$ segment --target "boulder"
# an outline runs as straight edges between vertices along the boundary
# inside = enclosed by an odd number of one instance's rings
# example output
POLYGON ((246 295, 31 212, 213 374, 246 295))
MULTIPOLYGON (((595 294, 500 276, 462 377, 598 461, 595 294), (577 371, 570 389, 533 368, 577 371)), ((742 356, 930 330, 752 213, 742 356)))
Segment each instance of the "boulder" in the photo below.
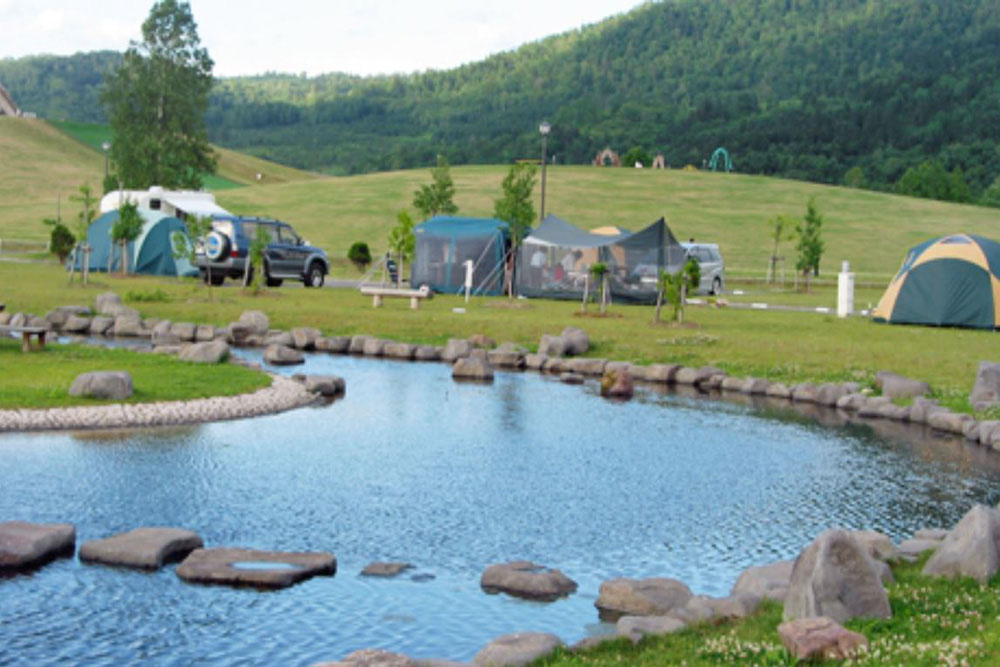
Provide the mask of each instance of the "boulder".
POLYGON ((914 423, 927 423, 930 417, 935 413, 948 411, 947 409, 939 405, 936 400, 920 397, 916 397, 910 407, 907 420, 914 423))
POLYGON ((868 397, 860 393, 850 393, 852 394, 847 394, 838 399, 836 406, 839 409, 851 412, 856 412, 862 408, 866 403, 868 397))
POLYGON ((981 361, 978 368, 973 388, 969 396, 969 401, 975 409, 981 411, 1000 404, 1000 364, 986 361, 981 361))
POLYGON ((62 331, 69 333, 77 333, 81 334, 89 331, 91 324, 91 318, 88 316, 74 315, 70 315, 66 320, 62 326, 62 331))
POLYGON ((200 342, 207 342, 219 339, 224 339, 224 336, 219 336, 216 328, 212 325, 197 325, 195 333, 195 341, 200 342))
POLYGON ((118 314, 118 310, 123 306, 120 296, 112 292, 107 292, 97 295, 95 302, 95 312, 101 315, 113 316, 118 314))
POLYGON ((904 540, 899 544, 898 549, 901 558, 909 560, 914 560, 925 552, 938 549, 943 544, 941 540, 922 539, 914 538, 915 539, 904 540))
POLYGON ((378 649, 364 649, 352 652, 341 661, 316 663, 311 667, 422 667, 427 663, 423 661, 417 661, 405 655, 378 649))
POLYGON ((417 348, 415 345, 408 343, 391 341, 387 341, 383 348, 383 356, 394 359, 409 360, 413 359, 417 348))
POLYGON ((682 366, 675 371, 674 376, 674 381, 676 384, 693 385, 698 374, 698 369, 682 366))
POLYGON ((520 369, 524 367, 525 361, 525 356, 523 352, 508 350, 495 349, 487 352, 487 360, 489 364, 495 367, 513 369, 520 369))
POLYGON ((685 628, 687 623, 679 619, 669 616, 630 616, 621 617, 616 624, 616 635, 620 637, 628 637, 634 644, 647 635, 658 636, 674 633, 685 628))
POLYGON ((175 322, 170 325, 169 331, 180 340, 186 342, 194 341, 196 337, 197 327, 194 323, 188 322, 175 322))
POLYGON ((345 395, 346 384, 343 378, 332 375, 322 375, 316 374, 305 376, 302 381, 307 390, 312 393, 328 397, 335 397, 345 395))
POLYGON ((66 322, 71 315, 89 315, 89 310, 85 307, 58 307, 47 312, 44 317, 48 326, 55 330, 62 330, 66 322), (83 312, 76 312, 72 310, 74 308, 81 308, 83 312))
POLYGON ((576 356, 584 354, 589 350, 589 337, 587 333, 580 329, 575 327, 565 327, 561 334, 563 341, 563 353, 567 356, 576 356))
POLYGON ((719 388, 725 391, 741 391, 748 380, 748 378, 728 377, 723 378, 719 388))
POLYGON ((288 347, 294 347, 294 340, 290 332, 277 330, 273 330, 264 335, 264 345, 278 345, 288 347))
POLYGON ((457 359, 454 363, 452 369, 452 378, 458 380, 470 380, 488 382, 492 382, 494 378, 494 373, 492 367, 485 361, 477 357, 463 357, 457 359))
POLYGON ((111 565, 144 569, 158 569, 166 563, 181 560, 195 549, 203 546, 203 539, 192 531, 177 528, 157 527, 144 527, 103 539, 88 541, 81 546, 79 556, 82 561, 90 561, 111 565))
POLYGON ((482 589, 489 593, 506 593, 515 597, 544 601, 550 601, 569 595, 577 590, 577 583, 569 578, 558 569, 552 569, 526 561, 516 561, 508 563, 490 565, 482 574, 480 584, 482 589))
POLYGON ((869 530, 853 531, 850 533, 860 544, 865 550, 871 558, 885 562, 896 560, 899 556, 898 550, 890 538, 886 535, 877 531, 869 530))
POLYGON ((72 555, 75 545, 75 527, 71 524, 42 524, 19 521, 0 522, 0 572, 32 569, 44 564, 57 557, 72 555))
POLYGON ((849 393, 843 385, 838 383, 824 383, 819 386, 816 391, 816 401, 818 404, 830 407, 836 406, 839 399, 849 393))
POLYGON ((179 359, 197 363, 216 364, 228 359, 230 352, 229 346, 225 341, 219 340, 215 340, 208 342, 204 342, 192 343, 184 346, 179 353, 179 359))
POLYGON ((292 365, 304 363, 304 358, 302 352, 286 346, 273 344, 267 346, 263 355, 263 359, 265 363, 273 365, 292 365))
POLYGON ((29 316, 22 312, 18 312, 11 315, 8 322, 10 326, 18 327, 27 325, 27 323, 29 316))
POLYGON ((622 370, 606 371, 601 380, 601 395, 610 398, 628 399, 632 397, 634 393, 634 385, 632 377, 628 371, 622 370))
POLYGON ((488 349, 494 348, 496 344, 495 340, 485 334, 479 333, 480 334, 475 334, 469 337, 469 341, 475 348, 488 349))
POLYGON ((926 529, 920 529, 914 532, 913 537, 915 539, 932 540, 943 541, 948 535, 950 531, 946 529, 934 528, 929 529, 925 528, 926 529))
POLYGON ((541 371, 549 359, 546 355, 529 353, 525 355, 525 368, 529 370, 541 371))
POLYGON ((134 390, 132 376, 127 371, 97 371, 80 374, 75 378, 68 393, 72 396, 112 400, 123 400, 132 396, 134 390))
POLYGON ((759 607, 762 601, 762 596, 748 591, 733 594, 725 598, 716 599, 714 603, 715 615, 722 618, 731 619, 742 619, 754 613, 759 607))
POLYGON ((380 357, 384 356, 384 352, 387 341, 377 338, 371 337, 365 341, 361 352, 366 356, 380 357))
POLYGON ((754 395, 766 395, 771 384, 768 380, 759 378, 747 378, 740 390, 743 393, 754 395))
POLYGON ((106 316, 94 316, 91 321, 89 330, 92 335, 107 335, 114 324, 114 319, 106 316))
POLYGON ((962 435, 967 423, 974 420, 973 416, 966 414, 958 414, 944 409, 930 414, 927 419, 927 424, 936 429, 958 435, 962 435))
POLYGON ((122 314, 115 317, 111 333, 115 336, 122 337, 138 337, 143 329, 140 317, 136 314, 122 314))
POLYGON ((27 326, 51 330, 52 326, 46 318, 32 315, 32 316, 28 318, 26 322, 27 326))
POLYGON ((893 405, 890 398, 882 396, 868 396, 858 410, 857 413, 859 417, 876 418, 881 416, 881 411, 884 407, 893 405))
POLYGON ((817 396, 817 390, 814 384, 806 382, 796 385, 791 391, 791 397, 793 401, 815 403, 817 396))
POLYGON ((1000 511, 984 505, 976 505, 969 511, 948 535, 928 561, 923 570, 923 574, 931 576, 969 576, 985 584, 1000 568, 1000 511))
POLYGON ((8 312, 0 311, 0 325, 5 325, 9 324, 12 317, 12 314, 8 312))
POLYGON ((765 394, 765 395, 776 398, 780 398, 791 399, 791 390, 783 383, 775 382, 770 384, 765 394))
POLYGON ((315 350, 317 339, 321 337, 321 333, 318 329, 309 327, 300 327, 292 330, 291 332, 294 347, 301 350, 315 350))
POLYGON ((436 346, 423 345, 416 348, 413 358, 418 361, 441 361, 442 349, 436 346))
POLYGON ((538 354, 547 357, 562 357, 565 353, 565 342, 561 336, 555 336, 548 334, 543 334, 538 347, 538 354))
POLYGON ((853 657, 860 651, 867 649, 868 641, 863 635, 848 630, 829 617, 821 617, 803 618, 783 623, 777 629, 782 642, 795 659, 800 661, 821 660, 843 660, 853 657))
POLYGON ((585 380, 584 376, 577 373, 569 372, 564 372, 559 375, 560 381, 566 384, 575 385, 580 385, 584 384, 585 380))
POLYGON ((558 648, 566 645, 555 635, 540 633, 515 633, 498 637, 490 642, 474 656, 472 663, 473 667, 520 667, 532 663, 541 658, 550 654, 558 648))
POLYGON ((270 329, 270 324, 268 316, 260 310, 249 310, 243 312, 238 319, 238 323, 247 330, 249 334, 266 335, 270 329))
POLYGON ((680 368, 680 364, 650 364, 646 370, 646 381, 651 382, 655 382, 668 384, 673 382, 676 371, 680 368))
POLYGON ((876 413, 878 417, 900 421, 908 421, 909 417, 910 407, 897 405, 890 403, 877 408, 876 413))
POLYGON ((740 574, 731 591, 732 596, 747 593, 753 594, 765 599, 783 601, 787 594, 795 561, 790 560, 776 562, 768 565, 750 567, 740 574))
POLYGON ((474 346, 469 340, 452 338, 448 340, 440 356, 441 360, 450 363, 458 359, 469 356, 472 352, 474 346))
POLYGON ((827 616, 841 623, 856 617, 888 619, 892 616, 887 594, 881 580, 880 572, 861 544, 850 534, 842 530, 832 529, 821 534, 796 559, 785 603, 783 619, 790 620, 820 616, 827 616))
POLYGON ((986 446, 990 445, 995 433, 999 435, 998 429, 1000 429, 1000 421, 996 420, 985 420, 979 423, 979 429, 978 433, 979 437, 979 443, 986 446))
POLYGON ((333 554, 325 552, 291 552, 263 551, 239 548, 221 548, 205 549, 199 548, 189 554, 178 567, 176 572, 179 577, 187 582, 236 586, 247 586, 270 589, 284 588, 314 576, 326 575, 331 576, 336 573, 336 559, 333 554))
POLYGON ((366 566, 361 572, 361 576, 366 576, 388 578, 397 576, 403 572, 414 567, 412 564, 403 562, 372 562, 366 566))
POLYGON ((318 339, 316 344, 317 348, 331 353, 344 354, 348 352, 351 344, 351 338, 346 336, 335 336, 322 339, 318 339))
POLYGON ((686 604, 692 596, 690 589, 682 582, 667 578, 651 578, 640 580, 625 578, 618 578, 601 583, 599 596, 595 604, 602 620, 615 620, 626 615, 646 616, 653 615, 665 615, 673 610, 686 604))
POLYGON ((927 395, 930 391, 930 386, 925 382, 910 379, 890 371, 878 371, 875 377, 875 386, 881 389, 882 395, 891 399, 910 398, 927 395))
POLYGON ((572 372, 571 367, 571 361, 560 357, 547 357, 542 369, 544 373, 559 374, 567 372, 572 372))

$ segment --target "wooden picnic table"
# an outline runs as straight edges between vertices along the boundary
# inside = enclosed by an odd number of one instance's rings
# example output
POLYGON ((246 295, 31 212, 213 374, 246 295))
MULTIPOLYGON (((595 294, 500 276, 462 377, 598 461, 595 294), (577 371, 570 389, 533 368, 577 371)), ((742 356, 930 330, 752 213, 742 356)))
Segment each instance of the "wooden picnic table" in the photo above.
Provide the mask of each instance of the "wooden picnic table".
POLYGON ((40 350, 44 349, 46 333, 49 331, 44 327, 0 325, 0 333, 4 333, 8 334, 15 333, 20 333, 22 338, 22 352, 28 352, 33 349, 40 350), (31 337, 35 337, 37 341, 37 345, 33 346, 30 341, 31 337))

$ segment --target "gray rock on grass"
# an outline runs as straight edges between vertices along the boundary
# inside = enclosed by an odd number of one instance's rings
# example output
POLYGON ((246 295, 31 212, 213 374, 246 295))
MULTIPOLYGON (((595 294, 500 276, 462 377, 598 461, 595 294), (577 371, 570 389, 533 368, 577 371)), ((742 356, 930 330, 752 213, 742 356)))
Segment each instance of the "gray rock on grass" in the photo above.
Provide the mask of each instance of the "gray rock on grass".
POLYGON ((646 636, 660 636, 680 631, 686 627, 686 622, 671 616, 625 616, 616 621, 616 636, 625 637, 636 643, 646 636))
POLYGON ((166 527, 144 527, 102 539, 85 542, 80 549, 79 556, 82 561, 98 562, 103 564, 144 569, 158 569, 166 563, 181 560, 194 550, 203 546, 203 539, 193 531, 166 527))
POLYGON ((912 398, 920 396, 925 396, 931 391, 928 383, 905 377, 890 371, 878 371, 875 377, 875 385, 882 391, 882 395, 891 399, 912 398))
POLYGON ((969 576, 985 584, 1000 568, 1000 511, 984 505, 976 505, 969 511, 948 535, 923 569, 923 574, 931 576, 969 576))
POLYGON ((471 341, 464 339, 453 338, 448 340, 440 356, 442 361, 450 363, 462 358, 467 357, 472 353, 474 346, 471 341))
POLYGON ((131 375, 125 371, 96 371, 80 374, 75 378, 69 390, 71 396, 111 400, 123 400, 132 396, 133 392, 133 381, 131 375))
POLYGON ((210 364, 216 364, 228 359, 230 352, 229 346, 225 341, 219 340, 215 340, 208 342, 201 342, 191 343, 183 347, 178 355, 181 360, 197 363, 210 364))
POLYGON ((574 327, 566 327, 561 333, 561 337, 563 341, 563 353, 567 356, 578 356, 586 353, 589 349, 590 343, 588 334, 581 329, 574 327))
POLYGON ((524 632, 505 635, 498 637, 490 642, 475 655, 472 662, 473 667, 522 667, 550 654, 558 648, 566 645, 553 634, 524 632))
POLYGON ((825 660, 836 660, 840 661, 853 657, 868 647, 868 640, 862 635, 846 629, 829 617, 814 617, 795 620, 778 625, 778 633, 782 642, 794 659, 798 661, 825 660))
POLYGON ((991 407, 1000 405, 1000 363, 981 361, 978 368, 973 388, 969 396, 969 401, 976 410, 985 410, 991 407))
POLYGON ((858 617, 887 619, 892 616, 887 594, 881 579, 882 574, 863 546, 848 532, 833 528, 820 534, 796 559, 785 603, 783 620, 822 616, 828 616, 839 623, 858 617))
POLYGON ((627 578, 618 578, 601 583, 599 596, 595 604, 602 619, 615 620, 626 615, 644 616, 655 615, 666 615, 673 609, 683 606, 693 596, 690 590, 682 581, 666 578, 650 578, 639 580, 627 578))
POLYGON ((750 567, 740 574, 731 591, 733 595, 744 593, 752 593, 767 599, 783 601, 787 595, 795 560, 785 560, 766 565, 750 567))

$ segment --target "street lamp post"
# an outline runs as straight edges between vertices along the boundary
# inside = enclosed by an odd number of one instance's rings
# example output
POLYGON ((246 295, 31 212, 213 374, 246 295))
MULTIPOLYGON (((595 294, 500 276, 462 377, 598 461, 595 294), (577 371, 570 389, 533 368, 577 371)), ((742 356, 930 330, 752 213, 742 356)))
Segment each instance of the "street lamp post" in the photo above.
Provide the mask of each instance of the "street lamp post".
POLYGON ((105 160, 104 161, 104 174, 105 180, 106 182, 109 174, 109 153, 111 146, 111 142, 106 140, 102 142, 101 146, 104 153, 105 160))
POLYGON ((539 127, 539 131, 542 137, 541 180, 541 199, 540 214, 539 221, 543 220, 545 215, 545 199, 546 177, 546 167, 547 157, 546 153, 547 147, 547 137, 551 129, 550 125, 547 121, 543 121, 539 127))

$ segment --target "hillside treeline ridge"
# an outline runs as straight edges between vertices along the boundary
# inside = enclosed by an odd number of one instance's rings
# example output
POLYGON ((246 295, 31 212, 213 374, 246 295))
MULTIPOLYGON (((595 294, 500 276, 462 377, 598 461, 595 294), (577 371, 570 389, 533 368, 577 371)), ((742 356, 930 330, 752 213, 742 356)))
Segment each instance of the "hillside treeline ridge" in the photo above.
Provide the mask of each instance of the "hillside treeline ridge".
MULTIPOLYGON (((539 122, 545 118, 553 125, 548 145, 557 163, 587 163, 606 145, 622 153, 637 145, 652 154, 663 153, 669 166, 702 165, 716 147, 724 146, 733 157, 736 170, 827 183, 850 182, 877 189, 893 189, 908 169, 932 162, 951 173, 958 169, 975 198, 1000 176, 1000 7, 996 0, 784 0, 666 0, 452 70, 368 77, 336 73, 312 77, 274 73, 217 80, 207 117, 212 142, 302 168, 343 174, 427 166, 443 153, 452 164, 506 163, 540 153, 539 122)), ((116 66, 121 54, 97 51, 68 57, 42 56, 0 61, 0 79, 22 107, 52 118, 103 122, 96 86, 103 72, 116 66)))

